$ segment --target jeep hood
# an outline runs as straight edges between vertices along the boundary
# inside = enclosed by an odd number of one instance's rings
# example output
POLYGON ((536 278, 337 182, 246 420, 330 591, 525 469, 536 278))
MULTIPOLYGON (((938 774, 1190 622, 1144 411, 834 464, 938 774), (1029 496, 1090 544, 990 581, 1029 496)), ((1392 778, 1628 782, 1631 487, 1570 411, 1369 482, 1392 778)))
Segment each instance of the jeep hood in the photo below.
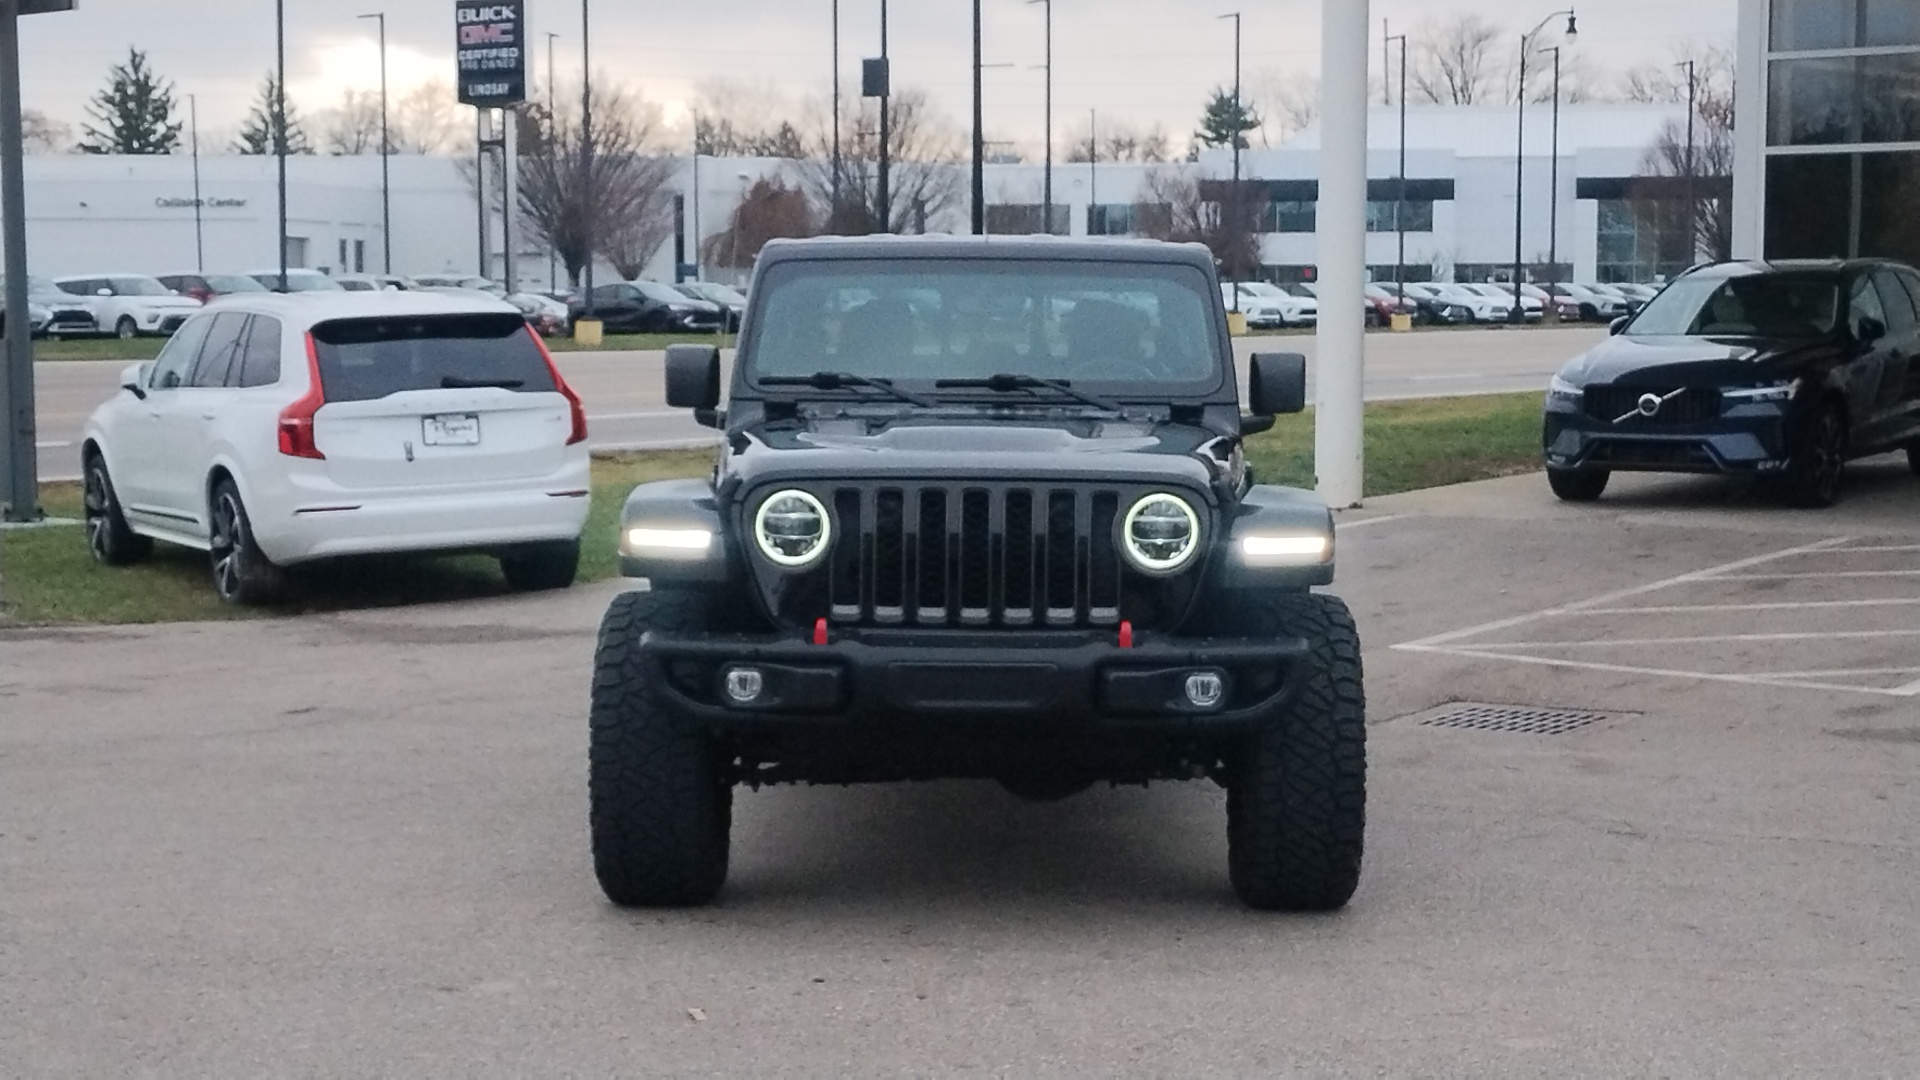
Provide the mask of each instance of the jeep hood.
POLYGON ((1064 419, 1010 423, 997 417, 972 420, 942 417, 894 420, 842 419, 771 423, 734 433, 724 468, 747 485, 789 480, 899 478, 903 480, 960 478, 1165 483, 1204 489, 1210 487, 1220 464, 1231 451, 1231 441, 1200 426, 1129 419, 1064 419))

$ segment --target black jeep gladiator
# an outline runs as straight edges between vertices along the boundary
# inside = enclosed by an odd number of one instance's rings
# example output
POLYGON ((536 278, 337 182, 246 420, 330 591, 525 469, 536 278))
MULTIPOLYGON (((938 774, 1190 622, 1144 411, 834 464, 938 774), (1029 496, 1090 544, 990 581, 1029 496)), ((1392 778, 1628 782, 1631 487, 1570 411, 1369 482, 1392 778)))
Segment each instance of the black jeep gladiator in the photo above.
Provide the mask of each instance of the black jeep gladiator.
POLYGON ((714 899, 727 876, 732 787, 990 777, 1024 798, 1063 799, 1095 783, 1210 778, 1226 787, 1230 880, 1244 903, 1259 909, 1330 910, 1346 904, 1359 879, 1364 829, 1365 729, 1360 645, 1351 614, 1339 598, 1310 591, 1334 578, 1332 514, 1310 493, 1253 483, 1241 441, 1305 406, 1305 360, 1294 353, 1253 356, 1246 416, 1213 263, 1205 248, 1149 242, 886 237, 770 242, 759 260, 731 374, 711 346, 676 346, 666 354, 666 400, 725 434, 711 477, 640 485, 624 504, 620 549, 623 573, 649 585, 615 598, 601 626, 592 691, 590 764, 591 848, 603 891, 617 905, 694 905, 714 899))

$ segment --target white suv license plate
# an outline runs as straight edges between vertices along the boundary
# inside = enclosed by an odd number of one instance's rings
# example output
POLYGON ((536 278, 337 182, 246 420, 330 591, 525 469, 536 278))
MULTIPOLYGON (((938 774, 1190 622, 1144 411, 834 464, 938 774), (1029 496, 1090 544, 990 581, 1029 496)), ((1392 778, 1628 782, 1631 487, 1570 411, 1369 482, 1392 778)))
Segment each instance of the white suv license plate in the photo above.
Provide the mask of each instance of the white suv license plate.
POLYGON ((479 421, 477 414, 446 414, 423 417, 423 444, 429 446, 467 446, 479 444, 481 440, 479 421))

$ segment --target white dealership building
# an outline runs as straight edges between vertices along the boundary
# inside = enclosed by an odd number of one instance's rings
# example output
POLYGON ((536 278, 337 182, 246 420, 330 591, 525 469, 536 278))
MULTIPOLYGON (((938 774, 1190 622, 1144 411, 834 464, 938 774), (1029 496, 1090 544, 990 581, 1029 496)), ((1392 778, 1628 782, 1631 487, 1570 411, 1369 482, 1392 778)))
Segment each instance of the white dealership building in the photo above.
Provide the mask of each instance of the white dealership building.
MULTIPOLYGON (((29 263, 36 274, 260 270, 276 265, 276 173, 271 157, 207 156, 197 161, 200 213, 195 215, 195 162, 185 155, 146 157, 43 155, 27 158, 29 263)), ((1406 202, 1398 205, 1399 109, 1374 106, 1369 117, 1369 198, 1367 260, 1374 277, 1392 277, 1400 242, 1393 214, 1402 205, 1407 276, 1477 280, 1508 273, 1514 260, 1516 115, 1514 107, 1412 107, 1407 118, 1406 202)), ((1635 184, 1663 127, 1684 117, 1684 107, 1633 105, 1562 106, 1555 157, 1551 107, 1537 104, 1526 111, 1522 253, 1527 264, 1543 269, 1551 254, 1574 280, 1650 279, 1685 265, 1685 257, 1648 238, 1643 216, 1631 212, 1635 184)), ((289 161, 288 228, 290 264, 335 272, 383 270, 381 161, 378 157, 296 156, 289 161)), ((404 274, 476 271, 479 267, 478 207, 462 161, 398 155, 391 160, 392 269, 404 274)), ((1314 227, 1321 132, 1312 127, 1276 149, 1244 152, 1242 174, 1263 191, 1261 252, 1267 275, 1282 280, 1309 277, 1316 262, 1314 227)), ((1214 181, 1230 176, 1230 155, 1210 152, 1195 164, 1057 163, 1054 167, 1054 230, 1072 235, 1125 235, 1135 230, 1152 170, 1182 169, 1214 181)), ((668 280, 690 257, 694 236, 720 233, 746 185, 763 176, 802 182, 796 164, 774 159, 702 159, 696 200, 691 160, 682 162, 676 182, 679 235, 656 254, 647 276, 668 280)), ((1039 231, 1043 170, 1039 164, 994 164, 986 169, 990 231, 1039 231)), ((929 230, 963 231, 967 228, 965 167, 953 166, 953 198, 925 216, 929 230)), ((549 253, 523 231, 517 244, 521 285, 544 289, 549 283, 549 253)), ((496 220, 487 275, 502 274, 496 220)), ((705 267, 708 278, 734 279, 737 270, 705 267)))

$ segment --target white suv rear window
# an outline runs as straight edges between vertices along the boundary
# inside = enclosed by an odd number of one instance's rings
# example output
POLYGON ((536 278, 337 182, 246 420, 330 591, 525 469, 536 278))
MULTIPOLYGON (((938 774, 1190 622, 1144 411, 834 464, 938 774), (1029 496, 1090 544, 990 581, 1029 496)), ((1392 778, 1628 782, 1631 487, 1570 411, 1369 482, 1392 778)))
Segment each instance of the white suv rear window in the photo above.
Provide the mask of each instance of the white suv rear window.
POLYGON ((321 324, 313 330, 323 391, 328 402, 374 400, 405 391, 494 387, 522 392, 556 392, 554 376, 522 316, 505 312, 464 315, 342 320, 321 324))

